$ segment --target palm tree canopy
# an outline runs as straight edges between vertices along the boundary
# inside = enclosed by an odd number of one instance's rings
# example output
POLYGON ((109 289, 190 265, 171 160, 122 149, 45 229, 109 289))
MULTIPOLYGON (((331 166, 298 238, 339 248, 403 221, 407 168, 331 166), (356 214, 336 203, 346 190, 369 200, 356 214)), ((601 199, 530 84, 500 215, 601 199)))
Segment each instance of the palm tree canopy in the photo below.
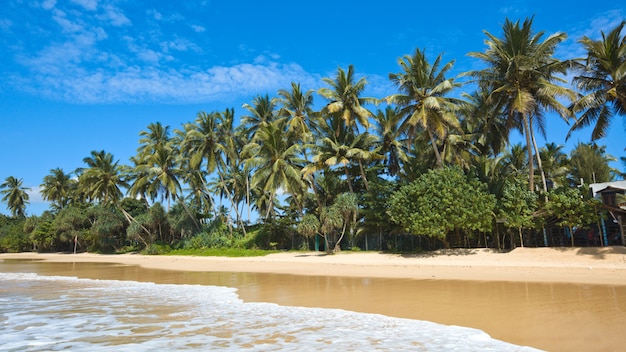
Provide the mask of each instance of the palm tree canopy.
POLYGON ((6 203, 8 208, 14 217, 26 217, 26 207, 29 203, 29 196, 27 192, 28 188, 22 186, 23 182, 23 179, 18 179, 12 175, 6 178, 4 183, 0 184, 0 192, 3 196, 2 201, 6 203))
POLYGON ((573 82, 585 94, 571 107, 576 112, 582 112, 570 129, 567 138, 574 131, 595 124, 591 136, 592 140, 600 139, 606 135, 612 118, 615 114, 620 115, 626 114, 626 36, 622 36, 621 32, 626 22, 623 21, 607 34, 601 32, 602 40, 593 40, 585 36, 579 41, 587 51, 587 56, 585 64, 579 67, 580 74, 574 77, 573 82))
POLYGON ((347 72, 339 66, 335 79, 323 78, 322 81, 331 87, 325 87, 318 89, 319 94, 330 101, 324 109, 328 114, 340 113, 346 127, 358 130, 357 122, 367 129, 370 125, 369 118, 373 115, 368 109, 362 106, 368 103, 375 103, 377 99, 371 98, 365 98, 361 96, 368 82, 364 76, 357 80, 356 79, 353 65, 349 65, 347 72))

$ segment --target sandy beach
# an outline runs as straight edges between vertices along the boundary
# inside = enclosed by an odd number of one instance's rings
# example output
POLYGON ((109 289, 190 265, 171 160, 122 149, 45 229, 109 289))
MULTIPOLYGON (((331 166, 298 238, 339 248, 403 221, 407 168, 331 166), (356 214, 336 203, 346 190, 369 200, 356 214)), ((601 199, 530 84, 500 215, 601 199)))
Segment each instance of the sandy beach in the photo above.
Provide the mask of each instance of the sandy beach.
POLYGON ((27 253, 0 254, 0 261, 12 259, 32 260, 62 265, 56 268, 46 266, 47 275, 67 275, 80 277, 170 283, 207 284, 237 288, 239 296, 246 302, 270 302, 282 305, 340 309, 478 328, 501 340, 552 351, 586 350, 591 351, 612 351, 622 345, 621 328, 626 310, 626 247, 595 248, 519 248, 507 253, 500 253, 487 249, 460 249, 419 254, 393 254, 369 252, 344 252, 332 255, 314 252, 284 252, 261 257, 234 258, 187 256, 146 256, 137 254, 107 255, 85 253, 77 254, 49 254, 27 253), (107 267, 107 263, 123 265, 107 267))
POLYGON ((346 252, 330 255, 314 252, 293 252, 277 253, 262 257, 248 257, 238 258, 183 256, 146 256, 137 254, 105 255, 85 253, 77 254, 50 254, 28 253, 0 254, 0 259, 33 259, 54 262, 90 262, 138 265, 144 268, 196 272, 235 272, 266 273, 321 276, 387 278, 459 280, 571 283, 626 285, 626 247, 592 247, 588 248, 518 248, 510 252, 501 253, 488 249, 460 249, 419 254, 395 254, 346 252))

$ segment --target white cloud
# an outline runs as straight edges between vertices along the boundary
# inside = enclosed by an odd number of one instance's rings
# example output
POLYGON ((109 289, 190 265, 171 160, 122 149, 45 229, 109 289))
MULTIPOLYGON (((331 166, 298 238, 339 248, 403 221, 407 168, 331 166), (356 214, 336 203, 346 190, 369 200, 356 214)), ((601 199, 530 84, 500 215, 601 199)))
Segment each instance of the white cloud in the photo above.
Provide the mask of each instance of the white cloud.
POLYGON ((40 186, 34 186, 32 187, 27 189, 26 192, 27 193, 29 197, 29 201, 31 205, 34 204, 44 203, 49 204, 43 198, 43 197, 41 193, 42 187, 40 186))
POLYGON ((205 32, 205 27, 198 25, 193 25, 189 26, 196 32, 199 33, 205 32))
POLYGON ((101 20, 108 21, 111 25, 119 27, 120 26, 130 25, 131 21, 125 16, 121 10, 115 7, 110 5, 105 5, 103 11, 104 9, 103 13, 95 17, 101 20))
POLYGON ((586 53, 583 47, 578 41, 584 36, 597 40, 601 39, 601 32, 607 33, 620 24, 624 17, 624 12, 621 10, 615 10, 600 14, 592 18, 588 23, 580 24, 572 28, 566 29, 566 33, 568 34, 568 39, 559 46, 556 56, 562 59, 583 58, 586 54, 586 53))
POLYGON ((56 0, 46 0, 41 3, 41 7, 46 10, 49 10, 53 8, 56 4, 56 0))
POLYGON ((292 81, 299 82, 307 89, 314 89, 321 79, 304 71, 302 67, 296 64, 283 64, 275 62, 269 62, 264 64, 240 64, 232 66, 217 66, 202 70, 183 69, 179 70, 134 66, 118 71, 108 71, 101 69, 90 71, 76 65, 67 65, 63 67, 37 66, 48 68, 40 69, 30 80, 14 76, 12 80, 24 90, 43 95, 49 98, 77 103, 117 103, 121 102, 132 103, 150 102, 181 103, 214 102, 266 93, 273 94, 278 90, 289 86, 292 81))
POLYGON ((92 11, 96 10, 98 5, 98 1, 96 0, 72 0, 72 2, 76 4, 81 6, 87 10, 92 11))

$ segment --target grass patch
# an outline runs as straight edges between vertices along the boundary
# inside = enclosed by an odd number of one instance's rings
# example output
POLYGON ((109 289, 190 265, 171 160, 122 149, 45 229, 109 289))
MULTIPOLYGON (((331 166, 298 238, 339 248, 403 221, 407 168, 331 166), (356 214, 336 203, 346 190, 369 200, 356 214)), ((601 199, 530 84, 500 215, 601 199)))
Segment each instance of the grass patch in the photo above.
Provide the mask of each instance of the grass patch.
POLYGON ((168 255, 193 256, 208 256, 231 257, 252 257, 265 256, 273 253, 277 253, 281 251, 275 250, 265 250, 251 249, 229 248, 207 248, 203 249, 175 249, 163 254, 168 255))

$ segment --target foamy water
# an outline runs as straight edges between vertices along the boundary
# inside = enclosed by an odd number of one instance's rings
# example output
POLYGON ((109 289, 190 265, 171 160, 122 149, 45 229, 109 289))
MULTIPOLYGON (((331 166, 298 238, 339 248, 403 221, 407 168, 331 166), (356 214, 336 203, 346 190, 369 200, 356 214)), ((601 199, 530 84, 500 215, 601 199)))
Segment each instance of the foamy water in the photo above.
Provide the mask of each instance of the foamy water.
POLYGON ((213 286, 159 284, 125 281, 80 279, 68 277, 45 276, 29 273, 0 273, 0 351, 54 351, 58 350, 105 351, 199 350, 218 349, 263 351, 272 350, 341 350, 362 351, 366 350, 465 351, 531 351, 535 349, 515 345, 493 339, 485 332, 475 329, 333 309, 286 307, 268 303, 246 303, 239 299, 234 288, 213 286))

